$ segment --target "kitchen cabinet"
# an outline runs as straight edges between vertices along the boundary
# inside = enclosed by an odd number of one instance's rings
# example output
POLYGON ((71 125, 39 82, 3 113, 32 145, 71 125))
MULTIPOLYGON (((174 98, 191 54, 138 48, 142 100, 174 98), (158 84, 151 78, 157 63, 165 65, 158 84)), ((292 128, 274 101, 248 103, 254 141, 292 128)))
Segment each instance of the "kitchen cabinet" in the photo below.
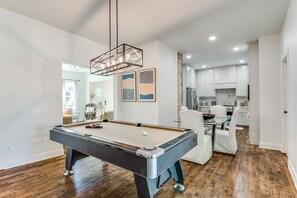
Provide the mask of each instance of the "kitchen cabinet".
POLYGON ((198 84, 197 86, 198 96, 201 97, 205 97, 206 95, 206 88, 205 84, 198 84))
POLYGON ((209 70, 204 70, 205 74, 205 83, 208 84, 213 84, 214 82, 214 74, 213 69, 207 69, 209 70))
POLYGON ((198 71, 197 74, 197 81, 198 85, 201 84, 205 84, 206 78, 205 72, 206 74, 205 70, 200 70, 202 71, 198 71))
POLYGON ((208 83, 206 84, 205 85, 205 96, 208 97, 215 97, 216 95, 214 87, 214 84, 212 83, 208 83))
POLYGON ((236 81, 236 67, 234 66, 229 66, 225 67, 219 67, 214 69, 214 83, 235 83, 236 81))
POLYGON ((236 74, 237 82, 249 82, 249 70, 248 65, 239 65, 241 66, 237 66, 236 69, 236 74))
POLYGON ((210 107, 208 106, 200 106, 198 109, 198 111, 202 112, 204 114, 208 114, 210 110, 210 107))
POLYGON ((187 68, 187 87, 194 88, 196 88, 196 77, 194 68, 188 67, 187 68))
POLYGON ((198 96, 203 97, 215 97, 215 91, 213 81, 213 69, 209 69, 205 70, 202 70, 197 72, 197 80, 198 96))
POLYGON ((238 113, 237 122, 236 124, 242 126, 249 126, 249 123, 248 110, 249 112, 248 108, 243 108, 241 107, 238 113))
POLYGON ((236 66, 236 78, 237 76, 236 85, 236 96, 245 97, 249 96, 248 95, 248 91, 249 75, 249 69, 247 65, 236 66))
POLYGON ((236 96, 243 97, 247 97, 248 95, 248 83, 246 82, 237 82, 236 87, 236 96))

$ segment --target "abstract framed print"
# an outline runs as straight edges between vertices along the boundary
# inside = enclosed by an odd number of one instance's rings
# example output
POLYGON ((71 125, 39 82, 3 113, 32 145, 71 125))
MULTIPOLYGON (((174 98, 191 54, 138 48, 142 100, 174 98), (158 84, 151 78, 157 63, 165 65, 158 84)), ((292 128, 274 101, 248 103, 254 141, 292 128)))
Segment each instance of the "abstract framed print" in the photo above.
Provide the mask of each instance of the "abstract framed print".
POLYGON ((127 73, 123 73, 121 76, 122 99, 123 102, 135 102, 136 100, 136 72, 131 72, 127 73))
POLYGON ((155 102, 156 100, 156 69, 154 68, 150 69, 140 70, 138 72, 139 85, 138 83, 138 101, 143 102, 155 102))

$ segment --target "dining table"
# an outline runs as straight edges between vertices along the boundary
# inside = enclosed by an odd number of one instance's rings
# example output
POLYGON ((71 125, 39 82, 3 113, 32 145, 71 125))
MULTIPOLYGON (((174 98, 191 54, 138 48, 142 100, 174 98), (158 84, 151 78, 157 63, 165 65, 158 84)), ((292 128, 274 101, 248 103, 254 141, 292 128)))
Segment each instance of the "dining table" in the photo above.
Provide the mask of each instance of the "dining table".
POLYGON ((216 129, 218 125, 221 130, 224 130, 225 124, 228 120, 228 118, 226 117, 215 117, 211 119, 205 119, 204 121, 204 125, 207 126, 212 126, 212 135, 211 133, 212 140, 212 144, 214 150, 215 143, 216 129))

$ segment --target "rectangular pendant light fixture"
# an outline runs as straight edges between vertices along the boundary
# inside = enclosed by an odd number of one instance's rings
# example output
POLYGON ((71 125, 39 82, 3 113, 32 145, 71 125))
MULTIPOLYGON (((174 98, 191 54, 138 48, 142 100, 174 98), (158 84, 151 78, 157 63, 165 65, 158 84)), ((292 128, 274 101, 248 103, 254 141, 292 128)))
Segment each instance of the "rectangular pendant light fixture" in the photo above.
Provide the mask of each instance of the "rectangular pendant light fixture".
POLYGON ((96 57, 90 61, 90 73, 105 76, 113 75, 127 71, 131 71, 143 66, 143 50, 139 48, 126 44, 118 45, 118 0, 116 0, 116 34, 117 38, 116 39, 117 47, 111 49, 111 0, 109 0, 109 46, 110 50, 103 54, 96 57))
POLYGON ((90 61, 91 74, 96 74, 100 75, 107 76, 127 71, 134 70, 138 68, 143 66, 143 50, 127 44, 123 44, 119 46, 95 58, 90 61))

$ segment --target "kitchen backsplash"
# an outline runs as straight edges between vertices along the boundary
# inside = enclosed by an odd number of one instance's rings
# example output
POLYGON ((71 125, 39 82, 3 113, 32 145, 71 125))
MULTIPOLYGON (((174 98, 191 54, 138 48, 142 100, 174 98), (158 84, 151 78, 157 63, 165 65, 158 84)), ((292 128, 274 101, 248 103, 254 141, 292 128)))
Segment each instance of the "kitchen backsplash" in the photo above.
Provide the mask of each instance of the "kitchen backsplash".
MULTIPOLYGON (((216 101, 216 104, 219 105, 235 105, 235 101, 240 102, 246 101, 249 99, 246 97, 236 97, 236 90, 234 89, 217 89, 216 92, 216 97, 199 97, 200 105, 203 104, 200 102, 204 101, 216 101)), ((211 105, 209 104, 208 104, 209 106, 211 105)), ((207 102, 209 103, 211 102, 207 102)))
POLYGON ((234 105, 235 103, 236 96, 235 89, 217 89, 216 92, 216 100, 218 105, 234 105))

